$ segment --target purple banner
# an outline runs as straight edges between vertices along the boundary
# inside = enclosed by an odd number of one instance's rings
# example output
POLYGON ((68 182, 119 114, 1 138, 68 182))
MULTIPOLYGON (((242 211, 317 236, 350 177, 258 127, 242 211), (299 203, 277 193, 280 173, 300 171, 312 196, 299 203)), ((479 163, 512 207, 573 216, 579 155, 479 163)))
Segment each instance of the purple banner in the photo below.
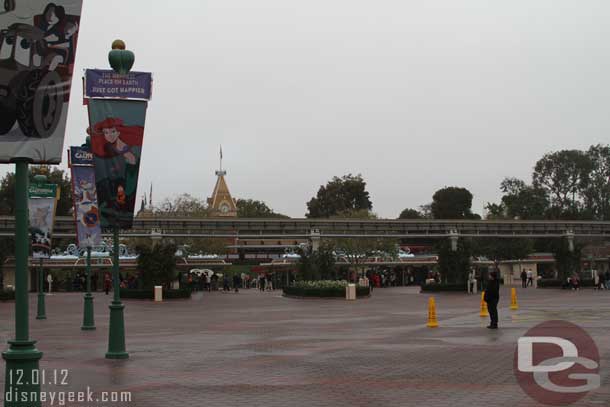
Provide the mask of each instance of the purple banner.
POLYGON ((99 246, 102 240, 98 205, 92 154, 86 147, 70 147, 70 162, 72 177, 72 189, 77 235, 77 245, 82 248, 99 246))
POLYGON ((69 166, 94 166, 93 158, 93 154, 85 147, 76 147, 72 146, 74 147, 70 147, 69 154, 69 166))
POLYGON ((125 75, 121 75, 111 70, 107 70, 87 69, 85 75, 85 97, 90 98, 120 98, 131 99, 150 100, 151 96, 152 82, 152 74, 147 72, 130 72, 125 75))

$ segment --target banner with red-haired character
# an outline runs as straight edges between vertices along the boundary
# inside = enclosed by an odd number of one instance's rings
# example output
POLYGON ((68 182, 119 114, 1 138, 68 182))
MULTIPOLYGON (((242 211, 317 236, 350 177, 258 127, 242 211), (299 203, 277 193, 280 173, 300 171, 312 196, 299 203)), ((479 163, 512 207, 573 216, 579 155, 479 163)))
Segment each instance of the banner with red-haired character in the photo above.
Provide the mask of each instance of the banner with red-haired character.
POLYGON ((122 229, 132 228, 137 189, 140 161, 142 149, 147 102, 128 100, 90 99, 88 107, 89 114, 91 145, 95 167, 95 177, 102 228, 111 228, 117 226, 122 229))

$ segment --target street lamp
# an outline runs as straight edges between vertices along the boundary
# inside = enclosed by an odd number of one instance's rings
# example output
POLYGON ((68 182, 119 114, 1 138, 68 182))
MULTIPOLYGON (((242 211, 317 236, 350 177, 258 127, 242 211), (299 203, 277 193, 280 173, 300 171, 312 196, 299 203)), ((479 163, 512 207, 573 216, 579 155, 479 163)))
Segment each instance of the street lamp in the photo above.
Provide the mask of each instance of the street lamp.
POLYGON ((94 321, 93 295, 91 293, 91 248, 89 245, 86 249, 86 287, 87 291, 84 297, 84 304, 83 323, 80 330, 94 330, 96 329, 94 321))
MULTIPOLYGON (((16 166, 15 176, 16 180, 15 189, 15 221, 16 225, 15 232, 15 339, 9 342, 9 349, 1 354, 6 361, 4 407, 15 407, 25 405, 19 401, 8 401, 7 396, 9 391, 18 392, 22 394, 40 394, 40 383, 32 380, 24 381, 17 381, 17 375, 27 378, 33 377, 34 373, 39 371, 39 364, 42 354, 35 346, 36 342, 30 339, 29 334, 28 278, 28 254, 29 250, 28 227, 28 159, 19 158, 15 160, 16 166)), ((36 407, 41 406, 38 398, 36 402, 32 402, 28 405, 36 407)))
MULTIPOLYGON (((41 257, 39 258, 38 277, 38 282, 37 309, 37 313, 36 320, 46 320, 45 292, 44 294, 44 274, 43 263, 44 259, 41 257)), ((46 183, 47 179, 45 175, 40 174, 33 177, 34 178, 35 183, 42 184, 46 183)))

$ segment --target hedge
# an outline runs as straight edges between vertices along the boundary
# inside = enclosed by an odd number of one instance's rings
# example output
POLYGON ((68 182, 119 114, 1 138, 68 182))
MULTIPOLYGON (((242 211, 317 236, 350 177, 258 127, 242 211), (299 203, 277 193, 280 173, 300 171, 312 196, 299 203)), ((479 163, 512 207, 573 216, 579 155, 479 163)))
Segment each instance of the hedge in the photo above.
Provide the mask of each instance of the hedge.
POLYGON ((0 301, 11 301, 15 299, 15 292, 12 290, 0 290, 0 301))
MULTIPOLYGON (((154 289, 120 289, 120 295, 122 299, 139 299, 154 300, 154 289)), ((188 289, 172 289, 168 290, 164 289, 163 292, 163 299, 187 299, 191 297, 191 291, 188 289)))
MULTIPOLYGON (((314 288, 292 287, 293 286, 283 288, 283 295, 291 297, 333 298, 345 298, 345 288, 314 288)), ((370 291, 369 287, 364 287, 356 286, 356 294, 358 298, 361 298, 370 296, 370 291)))
MULTIPOLYGON (((540 279, 537 283, 538 288, 562 288, 566 284, 566 280, 554 279, 540 279)), ((594 280, 590 279, 580 280, 581 287, 594 287, 594 280)))

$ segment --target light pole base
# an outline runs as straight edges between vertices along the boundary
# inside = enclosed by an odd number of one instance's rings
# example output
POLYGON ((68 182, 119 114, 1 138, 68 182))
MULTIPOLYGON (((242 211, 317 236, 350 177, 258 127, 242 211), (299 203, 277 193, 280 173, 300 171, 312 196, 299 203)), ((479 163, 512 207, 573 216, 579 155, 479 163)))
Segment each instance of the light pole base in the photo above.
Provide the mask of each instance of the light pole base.
POLYGON ((105 356, 108 359, 126 359, 130 357, 126 350, 125 343, 124 312, 123 314, 124 306, 120 301, 113 301, 109 307, 110 311, 109 337, 108 350, 105 356))
POLYGON ((36 319, 38 320, 42 320, 46 319, 45 295, 44 293, 39 293, 38 296, 37 310, 37 314, 36 319))
POLYGON ((94 312, 93 297, 91 293, 86 293, 84 296, 84 306, 83 321, 83 325, 81 326, 81 330, 94 330, 96 329, 94 321, 94 312))
POLYGON ((39 370, 39 361, 43 354, 35 348, 35 341, 9 341, 9 349, 1 354, 6 363, 5 378, 4 407, 16 407, 29 406, 38 407, 41 405, 40 400, 30 402, 29 398, 24 402, 16 396, 25 394, 29 395, 33 394, 40 395, 39 370))

